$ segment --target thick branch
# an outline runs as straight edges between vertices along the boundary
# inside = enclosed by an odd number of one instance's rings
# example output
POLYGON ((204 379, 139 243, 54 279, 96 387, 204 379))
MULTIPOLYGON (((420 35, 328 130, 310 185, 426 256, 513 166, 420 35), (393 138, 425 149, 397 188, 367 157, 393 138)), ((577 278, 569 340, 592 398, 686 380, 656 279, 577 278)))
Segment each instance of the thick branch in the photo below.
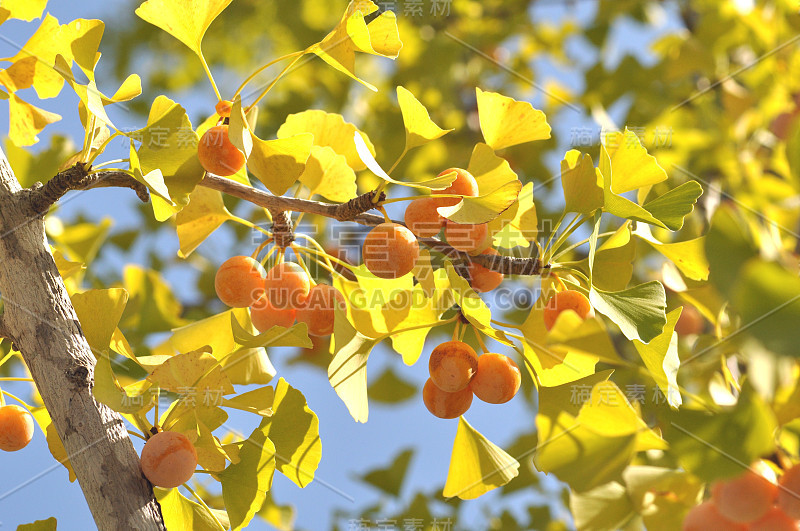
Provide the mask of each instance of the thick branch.
MULTIPOLYGON (((0 291, 4 305, 2 323, 22 355, 63 444, 98 528, 103 531, 125 529, 164 530, 163 518, 151 486, 141 473, 138 456, 131 442, 121 416, 106 406, 97 402, 92 394, 95 358, 83 334, 76 314, 47 244, 41 210, 31 211, 31 198, 46 188, 31 191, 21 189, 4 155, 0 149, 0 283, 0 291)), ((54 185, 40 196, 48 201, 59 194, 61 188, 54 185)), ((84 177, 66 176, 64 182, 80 182, 84 177)))
MULTIPOLYGON (((289 197, 278 196, 246 186, 226 178, 207 173, 200 185, 226 193, 270 210, 275 217, 275 212, 305 212, 343 221, 350 221, 369 226, 377 225, 385 221, 383 216, 368 213, 367 211, 378 206, 372 203, 374 192, 362 195, 346 203, 334 204, 289 197)), ((473 256, 457 250, 437 238, 419 238, 421 243, 455 261, 476 263, 488 269, 500 272, 506 275, 539 275, 550 266, 543 265, 539 257, 522 258, 492 255, 481 255, 473 256)), ((394 221, 402 225, 402 222, 394 221)))
POLYGON ((141 201, 149 202, 149 191, 145 185, 124 172, 116 171, 107 171, 90 174, 91 166, 79 162, 67 169, 59 173, 46 183, 30 190, 29 199, 32 212, 38 214, 45 213, 56 202, 70 190, 83 190, 100 187, 125 187, 133 189, 141 201))

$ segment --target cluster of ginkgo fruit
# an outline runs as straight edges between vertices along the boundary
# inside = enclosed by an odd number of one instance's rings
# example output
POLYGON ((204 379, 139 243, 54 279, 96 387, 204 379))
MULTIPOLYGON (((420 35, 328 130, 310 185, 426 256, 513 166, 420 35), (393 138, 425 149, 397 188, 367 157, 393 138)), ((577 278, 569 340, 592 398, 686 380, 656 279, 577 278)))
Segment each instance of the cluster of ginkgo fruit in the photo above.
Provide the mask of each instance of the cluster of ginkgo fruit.
POLYGON ((510 357, 496 353, 485 353, 479 356, 469 344, 454 339, 439 345, 432 351, 429 361, 429 378, 423 387, 423 401, 428 410, 438 418, 449 419, 458 417, 466 412, 472 404, 473 395, 487 403, 496 404, 506 403, 514 397, 520 388, 521 374, 517 365, 510 357))
POLYGON ((775 471, 763 462, 759 461, 744 473, 733 479, 714 483, 711 488, 711 498, 691 509, 684 520, 683 531, 796 531, 800 523, 800 465, 791 466, 783 472, 778 481, 775 471))

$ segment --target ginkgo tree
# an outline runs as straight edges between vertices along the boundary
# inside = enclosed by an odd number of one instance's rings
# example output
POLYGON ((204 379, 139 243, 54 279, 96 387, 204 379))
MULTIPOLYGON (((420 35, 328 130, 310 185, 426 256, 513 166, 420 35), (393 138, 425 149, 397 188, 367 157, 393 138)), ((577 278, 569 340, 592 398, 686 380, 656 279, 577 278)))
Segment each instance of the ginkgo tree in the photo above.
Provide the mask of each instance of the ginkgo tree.
MULTIPOLYGON (((325 346, 329 382, 356 422, 368 421, 367 359, 379 343, 392 348, 407 366, 423 361, 428 333, 441 327, 459 343, 473 337, 482 351, 475 366, 498 344, 538 392, 534 467, 568 484, 579 528, 609 516, 597 499, 635 499, 637 507, 596 528, 617 528, 632 515, 674 511, 681 519, 698 501, 704 482, 730 478, 742 471, 724 460, 750 463, 774 451, 774 414, 746 382, 734 410, 722 411, 680 385, 677 327, 683 308, 668 309, 667 292, 659 279, 633 284, 632 262, 637 241, 658 252, 681 282, 700 285, 710 280, 706 246, 735 244, 740 265, 757 255, 753 242, 736 238, 733 219, 722 219, 710 240, 671 241, 704 191, 695 179, 674 184, 632 129, 610 132, 596 152, 567 151, 560 165, 564 209, 547 235, 540 239, 533 181, 523 182, 503 155, 505 149, 551 138, 551 128, 544 113, 527 102, 474 87, 480 134, 468 159, 434 175, 398 175, 397 167, 412 150, 447 140, 448 129, 438 126, 412 91, 398 85, 395 98, 405 131, 405 146, 396 161, 385 161, 384 149, 342 116, 313 108, 288 115, 272 139, 256 136, 259 104, 300 60, 314 56, 371 90, 378 89, 355 74, 356 52, 394 59, 403 51, 395 15, 368 1, 351 1, 338 24, 320 42, 262 64, 231 94, 221 93, 203 54, 203 35, 232 1, 147 0, 134 13, 193 51, 215 94, 206 121, 193 125, 183 105, 161 94, 150 103, 146 122, 131 132, 116 128, 105 107, 136 99, 142 92, 140 77, 132 73, 110 97, 102 93, 95 76, 104 24, 94 19, 62 24, 48 14, 0 76, 2 98, 9 101, 9 138, 17 147, 34 145, 40 131, 61 118, 23 100, 16 92, 32 87, 39 99, 53 98, 68 84, 79 98, 78 113, 85 132, 81 149, 56 161, 53 175, 15 176, 4 157, 0 179, 0 288, 4 304, 0 333, 12 346, 0 365, 24 363, 42 400, 38 407, 2 390, 0 405, 8 398, 26 409, 44 433, 54 458, 80 483, 99 529, 242 529, 265 507, 276 470, 301 488, 311 483, 322 456, 319 421, 300 390, 278 376, 267 355, 270 348, 325 346), (102 186, 130 187, 150 208, 153 222, 174 225, 181 258, 187 260, 220 225, 233 224, 260 234, 260 242, 239 252, 248 270, 231 280, 251 279, 244 304, 219 294, 233 308, 199 319, 186 318, 157 272, 128 265, 120 285, 88 288, 86 273, 101 236, 96 231, 75 239, 44 231, 50 210, 67 191, 102 186), (402 235, 414 258, 402 271, 377 271, 366 258, 358 266, 296 226, 304 214, 327 218, 330 223, 386 227, 402 235), (269 292, 269 279, 287 269, 305 281, 302 301, 278 309, 295 312, 305 309, 305 296, 322 285, 337 295, 324 304, 332 326, 313 329, 308 317, 278 324, 255 317, 265 304, 278 305, 269 292), (138 459, 128 436, 154 441, 165 432, 179 439, 193 471, 218 483, 219 497, 193 478, 175 487, 138 459), (476 280, 485 270, 538 287, 532 304, 516 322, 487 305, 476 280), (614 368, 635 372, 658 389, 667 404, 657 418, 646 417, 615 380, 614 368), (425 215, 439 230, 425 236, 388 215, 387 204, 435 201, 425 215), (735 425, 751 435, 745 445, 730 440, 719 455, 705 449, 694 434, 716 432, 735 425), (224 428, 229 409, 252 413, 253 431, 243 437, 224 428), (224 204, 225 195, 256 205, 266 224, 234 215, 224 204), (244 90, 261 72, 280 63, 286 66, 252 99, 244 90), (113 140, 125 140, 127 158, 111 160, 106 153, 113 140), (166 332, 168 337, 143 353, 144 332, 166 332), (644 500, 646 492, 672 493, 670 500, 644 500), (629 344, 636 357, 620 355, 619 341, 629 344), (456 186, 462 177, 475 184, 469 193, 456 186), (590 236, 575 243, 573 234, 588 226, 590 236), (468 247, 456 238, 457 231, 468 231, 468 247), (661 454, 660 468, 643 460, 661 454), (376 185, 359 195, 364 179, 376 185), (578 303, 556 303, 564 293, 578 303)), ((459 416, 443 497, 470 500, 507 484, 521 473, 518 460, 459 416)), ((0 20, 40 18, 46 3, 11 1, 0 6, 0 20)), ((772 273, 770 263, 753 262, 729 272, 758 282, 772 273)), ((781 299, 774 287, 764 286, 772 301, 781 299)), ((698 305, 715 317, 700 294, 698 305)), ((383 252, 395 252, 390 238, 383 252)))

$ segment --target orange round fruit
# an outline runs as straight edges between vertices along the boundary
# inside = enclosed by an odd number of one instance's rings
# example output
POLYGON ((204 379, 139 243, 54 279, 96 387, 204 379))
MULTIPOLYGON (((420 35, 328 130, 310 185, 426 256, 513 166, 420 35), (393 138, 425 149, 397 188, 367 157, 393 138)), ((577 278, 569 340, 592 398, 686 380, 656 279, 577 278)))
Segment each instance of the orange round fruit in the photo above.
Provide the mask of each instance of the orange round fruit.
POLYGON ((375 276, 386 279, 397 278, 411 272, 419 256, 419 245, 413 233, 407 228, 395 223, 386 222, 378 225, 369 232, 365 238, 362 250, 363 261, 369 271, 375 276))
POLYGON ((303 305, 311 289, 310 280, 304 269, 299 264, 288 262, 281 262, 273 267, 267 272, 264 284, 266 294, 272 306, 279 310, 290 309, 297 309, 303 305))
POLYGON ((800 520, 800 465, 795 465, 784 472, 779 481, 780 489, 778 495, 778 505, 784 513, 796 520, 800 520))
POLYGON ((290 308, 286 309, 279 309, 273 306, 265 294, 255 303, 250 308, 251 321, 257 330, 262 333, 265 332, 274 326, 278 326, 288 328, 294 324, 296 317, 296 311, 290 308))
MULTIPOLYGON (((479 193, 478 184, 473 176, 466 170, 459 168, 450 168, 440 173, 439 176, 443 176, 449 173, 456 172, 456 178, 447 189, 439 190, 434 190, 432 194, 447 194, 476 197, 479 193)), ((434 200, 437 207, 457 205, 460 201, 460 198, 443 198, 434 200)))
POLYGON ((495 404, 499 404, 507 402, 515 396, 521 386, 521 374, 518 366, 510 357, 496 353, 486 353, 479 356, 477 371, 471 382, 470 387, 475 395, 484 402, 495 404))
POLYGON ((593 310, 589 301, 581 292, 574 290, 567 290, 555 293, 548 301, 543 313, 543 318, 546 329, 551 330, 560 314, 564 311, 569 310, 575 311, 581 319, 585 319, 593 314, 593 310))
POLYGON ((451 393, 463 390, 468 387, 478 368, 478 357, 473 348, 462 341, 449 341, 436 346, 431 354, 429 361, 429 372, 431 381, 441 390, 451 393))
POLYGON ((176 432, 159 432, 148 439, 143 448, 140 461, 143 473, 153 485, 164 488, 173 488, 181 485, 191 478, 197 465, 197 454, 193 445, 184 434, 176 432))
POLYGON ((219 268, 215 276, 215 288, 218 298, 228 306, 242 308, 253 305, 264 293, 264 280, 265 272, 260 263, 248 256, 234 256, 225 261, 219 268))
POLYGON ((20 450, 26 446, 32 440, 34 429, 34 421, 32 415, 24 408, 15 404, 0 407, 0 450, 11 452, 20 450))
POLYGON ((692 508, 687 514, 682 525, 682 531, 746 531, 746 526, 732 522, 721 515, 714 504, 709 500, 692 508))
POLYGON ((790 517, 777 507, 773 507, 762 517, 758 520, 749 524, 747 527, 748 531, 797 531, 798 527, 797 522, 790 517))
POLYGON ((445 239, 450 246, 460 251, 470 253, 486 249, 491 243, 487 224, 459 224, 448 222, 445 226, 445 239))
POLYGON ((216 125, 207 130, 200 139, 198 146, 198 158, 203 168, 209 173, 221 176, 229 176, 235 174, 245 165, 246 159, 244 154, 232 144, 228 136, 228 125, 216 125))
POLYGON ((704 319, 700 312, 693 306, 686 305, 683 308, 680 316, 675 326, 675 331, 679 336, 690 335, 694 335, 702 333, 704 326, 704 319))
POLYGON ((438 214, 436 200, 429 198, 420 198, 410 202, 405 210, 404 221, 408 229, 418 237, 423 238, 430 238, 436 236, 440 231, 444 223, 444 219, 438 214))
POLYGON ((469 387, 452 393, 441 390, 430 378, 425 383, 423 390, 423 401, 427 409, 438 418, 447 419, 457 418, 468 410, 472 402, 473 394, 469 387))
MULTIPOLYGON (((488 269, 480 265, 473 261, 469 264, 468 268, 471 280, 471 285, 474 290, 478 292, 488 292, 498 287, 504 278, 503 273, 488 269)), ((498 251, 492 248, 488 248, 480 254, 485 255, 499 255, 498 251)))
POLYGON ((345 302, 344 296, 334 287, 326 284, 318 284, 311 289, 305 302, 297 311, 297 318, 298 322, 305 322, 308 326, 308 334, 315 336, 326 336, 332 334, 334 327, 336 305, 343 305, 345 302))
POLYGON ((734 522, 746 524, 760 519, 770 510, 779 495, 777 486, 764 477, 750 470, 748 470, 740 476, 730 480, 717 482, 712 488, 712 500, 722 516, 734 522))
POLYGON ((229 117, 231 112, 232 106, 232 102, 228 100, 221 100, 216 104, 215 109, 217 114, 222 117, 225 118, 229 117))

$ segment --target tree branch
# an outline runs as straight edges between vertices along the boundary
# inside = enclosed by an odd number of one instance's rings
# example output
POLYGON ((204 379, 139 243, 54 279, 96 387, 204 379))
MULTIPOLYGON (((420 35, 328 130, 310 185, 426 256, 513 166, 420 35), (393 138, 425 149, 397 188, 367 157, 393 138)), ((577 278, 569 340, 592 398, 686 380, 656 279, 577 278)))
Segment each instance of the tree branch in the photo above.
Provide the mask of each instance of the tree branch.
MULTIPOLYGON (((290 197, 278 196, 235 182, 230 179, 207 173, 199 184, 206 187, 234 196, 270 210, 275 220, 275 212, 304 212, 343 221, 352 221, 369 227, 385 222, 385 217, 366 212, 380 205, 371 203, 375 192, 368 193, 342 204, 334 204, 290 197)), ((541 275, 543 270, 549 269, 549 265, 543 265, 539 256, 527 258, 483 254, 475 256, 457 250, 441 240, 434 238, 419 238, 420 243, 456 262, 475 263, 488 269, 500 272, 506 275, 541 275)), ((392 220, 401 225, 405 223, 392 220)), ((381 201, 385 198, 382 192, 381 201)))
POLYGON ((49 208, 70 190, 83 190, 101 187, 125 187, 133 189, 142 202, 149 202, 149 192, 146 186, 126 173, 118 171, 106 171, 89 174, 92 166, 79 162, 71 167, 59 173, 43 185, 38 183, 29 190, 29 199, 32 212, 36 214, 42 214, 47 212, 49 208))

